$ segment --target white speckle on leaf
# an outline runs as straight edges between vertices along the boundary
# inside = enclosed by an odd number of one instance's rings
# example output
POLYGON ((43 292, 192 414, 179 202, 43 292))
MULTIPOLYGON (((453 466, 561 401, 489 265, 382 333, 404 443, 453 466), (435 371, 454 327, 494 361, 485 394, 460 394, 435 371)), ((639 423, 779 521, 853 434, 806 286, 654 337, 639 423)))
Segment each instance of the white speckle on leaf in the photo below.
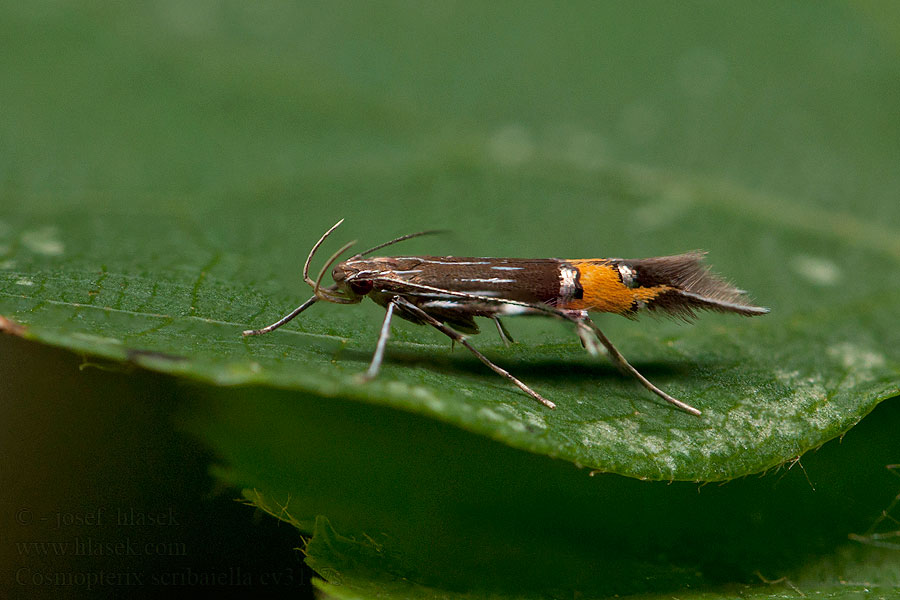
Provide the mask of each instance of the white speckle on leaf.
POLYGON ((824 384, 818 376, 802 376, 798 370, 788 371, 777 369, 775 373, 777 379, 791 389, 792 395, 789 402, 777 402, 772 404, 771 409, 781 418, 793 416, 798 412, 805 412, 808 406, 826 400, 826 390, 824 384))
MULTIPOLYGON (((526 432, 530 427, 544 429, 547 427, 543 417, 527 409, 517 406, 503 404, 496 407, 496 414, 499 414, 507 426, 514 431, 519 432, 526 432)), ((494 413, 495 409, 486 409, 494 413)))
POLYGON ((836 422, 840 422, 844 417, 843 411, 833 402, 821 402, 813 406, 814 412, 804 415, 807 423, 820 430, 826 429, 833 426, 836 422))
POLYGON ((15 284, 17 285, 24 286, 31 286, 35 285, 34 281, 27 277, 21 277, 16 280, 15 284))
MULTIPOLYGON (((790 389, 790 395, 781 402, 776 402, 771 405, 769 414, 776 423, 786 424, 796 419, 790 419, 799 414, 810 425, 818 429, 824 429, 833 425, 835 421, 840 420, 841 416, 833 403, 828 402, 828 393, 825 385, 819 376, 802 376, 799 371, 775 370, 776 378, 790 389)), ((791 436, 795 434, 790 431, 780 431, 776 426, 772 433, 779 435, 791 436)))
POLYGON ((524 416, 526 420, 531 427, 543 430, 547 428, 547 424, 545 418, 541 415, 536 413, 530 412, 526 412, 524 416))
POLYGON ((830 357, 840 360, 844 368, 869 371, 884 366, 885 360, 883 356, 874 352, 866 350, 854 344, 848 342, 829 347, 827 352, 830 357))
POLYGON ((121 345, 123 342, 118 339, 82 332, 74 332, 72 337, 96 343, 121 345))
POLYGON ((441 413, 445 411, 446 407, 446 403, 437 397, 427 388, 417 386, 412 388, 412 393, 414 397, 423 401, 433 412, 441 413))
POLYGON ((527 161, 534 155, 535 145, 528 131, 520 125, 509 125, 498 130, 491 137, 488 143, 488 147, 490 154, 494 160, 504 165, 513 166, 519 165, 527 161))
POLYGON ((641 424, 639 420, 627 419, 619 419, 613 424, 603 420, 599 420, 586 423, 582 426, 581 444, 587 448, 598 447, 614 452, 620 449, 633 454, 636 443, 643 447, 645 455, 652 460, 659 470, 659 476, 664 479, 672 476, 677 470, 679 455, 689 455, 688 448, 692 447, 696 440, 689 444, 662 437, 649 435, 641 430, 641 424))
POLYGON ((609 423, 605 421, 592 421, 584 424, 582 431, 582 445, 588 448, 599 445, 606 445, 602 442, 616 440, 620 435, 619 429, 614 427, 609 423))
POLYGON ((393 394, 400 396, 411 396, 426 403, 435 410, 439 410, 443 408, 443 402, 433 395, 433 394, 428 388, 417 386, 412 386, 400 381, 390 381, 387 385, 388 391, 393 394))
POLYGON ((850 387, 874 379, 873 371, 884 366, 886 361, 883 355, 860 347, 850 342, 846 342, 831 346, 827 350, 827 355, 832 359, 838 361, 847 372, 841 387, 850 387))
POLYGON ((24 232, 21 237, 22 244, 29 250, 35 253, 50 256, 61 255, 64 251, 64 245, 58 238, 58 230, 54 227, 45 227, 43 228, 24 232))
POLYGON ((507 426, 514 431, 519 432, 525 432, 527 428, 523 422, 516 420, 507 420, 506 423, 507 426))
POLYGON ((389 381, 386 386, 389 393, 398 395, 402 395, 407 393, 408 386, 404 383, 397 381, 389 381))
POLYGON ((792 258, 790 262, 790 266, 797 274, 811 283, 820 286, 833 286, 841 279, 841 270, 835 263, 828 259, 820 257, 816 257, 805 255, 799 255, 792 258))
POLYGON ((486 407, 481 407, 478 411, 478 415, 492 421, 501 422, 505 420, 503 416, 491 409, 486 407))

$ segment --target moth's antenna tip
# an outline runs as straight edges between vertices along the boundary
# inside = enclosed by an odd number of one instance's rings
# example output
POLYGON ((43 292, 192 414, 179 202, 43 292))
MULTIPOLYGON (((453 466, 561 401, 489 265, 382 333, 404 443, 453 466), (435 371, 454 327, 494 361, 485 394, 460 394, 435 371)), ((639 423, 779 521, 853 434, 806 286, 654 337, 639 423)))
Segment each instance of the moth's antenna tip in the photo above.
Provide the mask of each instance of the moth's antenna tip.
POLYGON ((259 330, 245 330, 241 333, 243 337, 247 337, 260 334, 262 332, 259 330))

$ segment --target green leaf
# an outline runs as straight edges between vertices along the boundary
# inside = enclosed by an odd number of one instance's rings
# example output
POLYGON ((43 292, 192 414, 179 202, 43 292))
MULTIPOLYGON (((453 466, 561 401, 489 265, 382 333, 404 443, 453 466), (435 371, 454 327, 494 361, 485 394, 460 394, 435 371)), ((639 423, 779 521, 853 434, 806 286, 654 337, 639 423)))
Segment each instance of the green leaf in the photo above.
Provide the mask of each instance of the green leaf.
MULTIPOLYGON (((709 314, 693 325, 646 320, 636 323, 612 316, 601 322, 625 355, 659 387, 704 411, 700 419, 673 410, 606 363, 588 357, 571 331, 559 323, 509 322, 521 343, 506 350, 492 331, 472 341, 496 361, 560 405, 549 411, 482 366, 462 349, 453 352, 437 333, 399 324, 380 378, 364 386, 357 377, 367 366, 381 320, 377 306, 315 306, 286 328, 260 338, 241 339, 240 330, 272 321, 310 295, 298 281, 297 265, 322 226, 300 227, 282 218, 275 224, 248 202, 193 202, 186 222, 178 220, 178 211, 135 201, 124 211, 104 213, 103 203, 84 199, 76 210, 57 199, 50 207, 35 203, 4 216, 5 269, 0 276, 0 315, 28 327, 26 337, 105 357, 131 361, 145 367, 222 384, 258 384, 368 402, 426 415, 526 450, 563 458, 589 467, 648 479, 725 480, 775 466, 843 433, 883 399, 896 393, 900 337, 893 323, 900 296, 900 278, 892 248, 869 249, 872 240, 801 231, 789 210, 777 228, 741 213, 756 198, 731 192, 735 208, 702 218, 713 193, 699 185, 663 177, 653 189, 644 177, 642 191, 625 193, 641 180, 624 170, 567 176, 567 188, 580 184, 583 198, 603 198, 601 203, 569 201, 569 209, 599 223, 623 223, 602 236, 608 254, 654 254, 707 244, 719 269, 753 291, 773 312, 752 320, 709 314), (639 250, 624 216, 677 188, 697 201, 681 213, 680 222, 699 224, 688 236, 673 228, 646 239, 649 249, 639 250), (802 261, 824 264, 836 281, 826 286, 803 270, 814 267, 802 261), (729 248, 719 230, 747 241, 746 246, 729 248), (212 213, 221 211, 230 215, 226 222, 212 213)), ((590 256, 597 237, 585 227, 562 223, 546 227, 539 241, 532 235, 496 234, 488 244, 453 243, 462 249, 446 253, 590 256)), ((361 205, 339 210, 353 224, 346 236, 365 233, 369 244, 421 226, 449 225, 465 231, 464 222, 434 221, 414 212, 396 220, 394 209, 364 216, 361 205)), ((455 176, 463 187, 487 178, 493 181, 493 199, 512 206, 518 185, 527 178, 535 189, 558 187, 549 169, 505 175, 485 167, 455 176)), ((408 249, 421 252, 448 247, 449 240, 409 241, 408 249)), ((298 211, 286 200, 268 202, 272 214, 298 211)), ((526 203, 542 224, 542 202, 535 193, 526 203)), ((485 192, 466 193, 472 200, 471 212, 485 192)), ((382 189, 383 197, 396 198, 402 191, 382 189)), ((415 203, 414 187, 403 200, 415 203)))
POLYGON ((846 594, 868 588, 876 592, 900 584, 900 549, 896 544, 900 477, 884 466, 896 461, 900 403, 886 403, 839 442, 833 441, 783 470, 715 485, 640 481, 611 474, 590 474, 565 462, 520 451, 430 419, 379 407, 257 388, 226 391, 198 387, 199 402, 183 413, 182 424, 218 449, 222 462, 216 476, 231 485, 245 487, 244 499, 312 536, 305 548, 308 564, 325 580, 317 585, 338 597, 484 596, 539 598, 578 595, 589 599, 619 596, 712 598, 734 597, 733 586, 739 583, 742 597, 764 597, 768 594, 846 594))
MULTIPOLYGON (((12 13, 1 27, 7 44, 64 57, 13 77, 0 102, 33 119, 32 134, 10 157, 49 149, 82 165, 86 173, 58 160, 60 172, 38 187, 34 165, 7 159, 7 200, 0 215, 0 316, 26 326, 27 338, 218 384, 258 384, 383 405, 431 417, 521 448, 606 471, 660 480, 725 480, 779 465, 841 434, 899 388, 900 332, 893 326, 900 293, 900 231, 888 217, 898 212, 863 194, 822 199, 753 191, 725 171, 693 176, 677 153, 647 154, 637 167, 627 149, 641 136, 623 124, 617 156, 604 155, 601 142, 614 123, 589 119, 588 95, 573 99, 570 114, 491 113, 495 83, 469 71, 466 79, 484 85, 459 88, 453 102, 441 95, 445 81, 409 81, 438 104, 420 103, 373 86, 370 62, 383 66, 383 76, 407 80, 388 59, 393 47, 371 30, 369 18, 350 10, 332 25, 362 46, 312 54, 313 39, 288 35, 276 43, 298 60, 275 60, 244 47, 227 65, 197 59, 183 31, 152 59, 126 45, 109 71, 97 69, 93 57, 120 43, 115 26, 85 33, 94 16, 76 11, 65 16, 12 13), (373 244, 431 226, 453 229, 454 237, 412 240, 397 252, 497 256, 653 256, 704 247, 714 268, 747 290, 773 314, 751 320, 709 314, 694 325, 604 317, 600 324, 633 364, 661 388, 704 411, 702 420, 678 413, 604 362, 588 358, 570 329, 553 321, 509 323, 521 344, 506 350, 491 332, 472 341, 492 358, 559 405, 555 412, 543 408, 436 333, 399 323, 379 380, 363 386, 358 382, 374 347, 382 311, 374 306, 315 306, 287 328, 259 339, 241 339, 240 330, 271 322, 310 296, 299 277, 300 265, 319 234, 342 216, 348 222, 338 237, 373 244), (73 122, 77 136, 44 135, 57 113, 79 106, 94 129, 73 122), (84 52, 70 53, 66 35, 28 37, 41 22, 85 41, 84 52), (214 134, 226 137, 211 155, 183 149, 214 134), (127 65, 146 86, 120 86, 108 77, 127 65), (35 81, 62 86, 36 106, 35 81), (98 194, 82 178, 115 171, 98 194), (171 99, 192 97, 190 91, 205 90, 203 109, 171 99), (179 161, 197 182, 171 178, 179 161), (84 74, 80 81, 58 80, 60 68, 84 74), (232 169, 227 160, 239 146, 241 163, 232 169), (250 148, 269 148, 263 158, 246 151, 250 148), (142 108, 165 105, 164 116, 142 108), (122 138, 124 122, 135 132, 122 138)), ((508 62, 508 46, 481 38, 476 66, 455 55, 421 53, 429 72, 453 72, 461 66, 486 69, 491 55, 508 62)), ((415 56, 449 27, 394 7, 385 13, 417 24, 407 50, 415 56)), ((726 45, 718 58, 676 45, 683 52, 680 76, 710 68, 748 51, 726 45)), ((513 18, 488 10, 485 22, 530 28, 542 15, 531 8, 513 18)), ((157 30, 145 29, 139 13, 108 13, 99 18, 140 26, 139 42, 156 44, 157 30)), ((144 16, 173 31, 182 17, 148 8, 144 16)), ((582 12, 571 7, 554 18, 582 31, 582 12)), ((729 93, 721 89, 714 118, 730 123, 729 93)), ((535 102, 551 102, 557 91, 545 86, 530 91, 535 102)), ((691 23, 677 11, 653 16, 655 22, 691 23)), ((210 48, 232 39, 226 29, 211 29, 210 48)), ((870 147, 863 156, 877 164, 897 164, 870 147)), ((603 85, 606 104, 629 94, 603 85)), ((644 115, 644 127, 654 124, 637 103, 622 114, 644 115)), ((663 127, 652 135, 672 142, 679 134, 663 127)), ((798 58, 808 70, 822 67, 814 58, 798 58)), ((450 27, 467 27, 468 20, 458 14, 450 27)), ((894 198, 890 179, 878 189, 894 198)), ((560 60, 574 50, 558 47, 560 60)), ((22 124, 4 121, 10 132, 22 124)))

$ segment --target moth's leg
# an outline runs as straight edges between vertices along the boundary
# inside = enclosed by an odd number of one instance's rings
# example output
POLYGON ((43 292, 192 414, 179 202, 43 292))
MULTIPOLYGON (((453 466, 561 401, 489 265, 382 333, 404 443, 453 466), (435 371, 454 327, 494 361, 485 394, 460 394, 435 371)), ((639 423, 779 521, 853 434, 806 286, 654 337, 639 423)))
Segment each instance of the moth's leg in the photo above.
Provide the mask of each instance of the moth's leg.
POLYGON ((587 352, 593 356, 599 356, 605 353, 603 347, 599 344, 596 336, 592 330, 586 325, 585 321, 588 317, 585 311, 577 311, 582 314, 569 315, 569 319, 575 324, 577 333, 583 346, 587 352))
POLYGON ((511 344, 515 343, 512 337, 502 322, 498 317, 492 317, 497 327, 499 335, 505 346, 509 347, 511 344))
POLYGON ((395 307, 395 303, 392 299, 386 306, 386 313, 376 346, 376 349, 369 367, 365 374, 361 377, 365 380, 370 380, 376 377, 380 369, 385 349, 386 343, 390 333, 390 324, 395 307))
POLYGON ((560 310, 558 316, 571 322, 576 326, 576 330, 583 347, 587 351, 593 356, 598 356, 606 352, 599 343, 595 334, 585 322, 589 318, 587 310, 560 310))
POLYGON ((671 396, 657 387, 648 380, 630 364, 605 335, 587 315, 583 315, 577 318, 573 316, 572 318, 579 330, 579 335, 584 341, 583 332, 585 327, 589 328, 599 342, 606 348, 613 363, 622 371, 635 377, 644 387, 658 396, 682 410, 696 416, 701 416, 701 411, 671 396))
POLYGON ((442 323, 423 310, 402 297, 398 296, 390 301, 408 312, 437 329, 472 352, 479 360, 495 372, 509 380, 523 391, 548 408, 555 408, 555 404, 544 398, 504 369, 493 363, 476 349, 470 345, 463 335, 442 323))
POLYGON ((290 313, 276 322, 260 329, 254 330, 246 330, 242 332, 243 337, 262 335, 280 327, 293 319, 320 299, 316 296, 313 296, 290 313))

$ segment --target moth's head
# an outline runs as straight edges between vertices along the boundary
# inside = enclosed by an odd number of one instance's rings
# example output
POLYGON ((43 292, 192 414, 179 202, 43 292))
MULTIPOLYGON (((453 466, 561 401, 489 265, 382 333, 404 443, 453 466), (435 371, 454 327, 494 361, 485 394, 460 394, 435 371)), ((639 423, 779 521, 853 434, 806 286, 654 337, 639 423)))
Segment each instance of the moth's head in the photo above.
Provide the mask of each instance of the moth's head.
POLYGON ((349 260, 340 263, 333 268, 332 273, 336 289, 349 299, 357 302, 371 292, 374 286, 372 278, 373 271, 367 261, 349 260))

